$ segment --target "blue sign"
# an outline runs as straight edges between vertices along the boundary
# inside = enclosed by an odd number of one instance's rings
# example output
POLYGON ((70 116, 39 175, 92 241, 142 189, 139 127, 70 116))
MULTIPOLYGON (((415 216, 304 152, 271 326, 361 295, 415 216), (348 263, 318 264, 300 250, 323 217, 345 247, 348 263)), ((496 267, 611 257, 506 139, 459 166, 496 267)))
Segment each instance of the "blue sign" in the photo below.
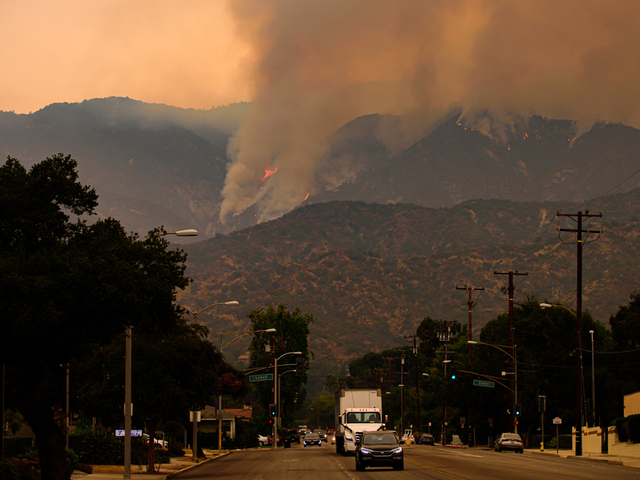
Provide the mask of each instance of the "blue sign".
MULTIPOLYGON (((131 430, 131 436, 135 436, 139 437, 142 436, 142 430, 131 430)), ((116 430, 115 432, 115 436, 120 437, 124 437, 125 435, 125 430, 116 430)))

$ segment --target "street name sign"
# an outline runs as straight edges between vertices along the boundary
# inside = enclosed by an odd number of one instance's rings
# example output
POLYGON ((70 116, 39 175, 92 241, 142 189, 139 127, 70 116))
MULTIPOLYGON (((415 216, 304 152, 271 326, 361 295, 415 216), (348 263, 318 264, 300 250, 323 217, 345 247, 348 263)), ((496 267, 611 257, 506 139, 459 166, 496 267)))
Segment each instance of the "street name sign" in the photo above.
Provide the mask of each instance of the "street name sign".
MULTIPOLYGON (((131 436, 142 436, 142 430, 131 430, 131 436)), ((116 436, 119 437, 124 437, 125 435, 125 430, 116 430, 116 436)))
POLYGON ((249 381, 251 382, 268 381, 272 381, 273 379, 273 374, 262 374, 260 375, 250 375, 249 377, 249 381))
POLYGON ((478 379, 474 380, 473 381, 473 385, 476 386, 480 386, 485 387, 494 388, 495 384, 494 382, 482 380, 476 380, 478 379))

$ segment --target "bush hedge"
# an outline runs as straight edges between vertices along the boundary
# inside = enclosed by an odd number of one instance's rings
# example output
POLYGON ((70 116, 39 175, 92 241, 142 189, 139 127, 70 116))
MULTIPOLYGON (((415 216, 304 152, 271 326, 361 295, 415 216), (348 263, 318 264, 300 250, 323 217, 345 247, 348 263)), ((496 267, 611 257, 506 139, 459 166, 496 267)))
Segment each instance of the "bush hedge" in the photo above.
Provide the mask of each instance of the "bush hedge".
POLYGON ((14 465, 3 459, 0 459, 0 479, 7 480, 20 480, 18 469, 14 465))
POLYGON ((24 454, 38 447, 34 437, 4 437, 4 453, 6 458, 23 458, 24 454))

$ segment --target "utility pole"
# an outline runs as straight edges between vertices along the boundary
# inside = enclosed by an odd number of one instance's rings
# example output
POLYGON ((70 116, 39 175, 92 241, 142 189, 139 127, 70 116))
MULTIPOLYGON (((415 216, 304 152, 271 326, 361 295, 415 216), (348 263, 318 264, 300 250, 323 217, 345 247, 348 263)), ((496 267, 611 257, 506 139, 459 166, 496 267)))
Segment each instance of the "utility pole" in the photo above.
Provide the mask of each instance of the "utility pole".
POLYGON ((582 359, 582 352, 581 341, 582 331, 581 327, 582 297, 582 248, 583 244, 582 233, 598 233, 598 239, 602 232, 600 229, 591 231, 590 229, 583 230, 582 223, 585 218, 603 217, 601 214, 589 214, 588 209, 584 214, 580 211, 576 214, 563 214, 557 213, 557 217, 568 217, 575 220, 577 225, 575 229, 568 229, 558 228, 558 232, 567 232, 576 233, 577 241, 577 288, 576 311, 576 389, 575 440, 576 447, 575 456, 582 456, 582 385, 581 381, 582 359))
MULTIPOLYGON (((528 272, 520 272, 516 271, 501 272, 494 271, 494 275, 509 275, 508 300, 509 298, 509 344, 512 350, 512 357, 510 362, 511 364, 512 371, 515 371, 515 365, 514 365, 516 356, 515 351, 514 336, 513 313, 514 285, 513 276, 515 275, 528 275, 528 272)), ((511 422, 514 427, 514 432, 517 432, 515 406, 518 397, 514 397, 514 380, 512 379, 510 383, 511 387, 510 400, 511 398, 511 422)))
MULTIPOLYGON (((456 290, 468 290, 468 312, 469 320, 468 333, 469 341, 473 341, 472 334, 472 308, 473 310, 472 291, 475 290, 484 290, 484 287, 471 287, 463 286, 465 287, 456 286, 456 290)), ((468 411, 467 423, 468 427, 468 445, 471 446, 473 438, 473 431, 471 421, 471 406, 469 406, 468 411)), ((470 342, 468 345, 468 362, 470 366, 472 362, 472 345, 470 342)))
MULTIPOLYGON (((484 290, 484 287, 471 287, 463 286, 465 287, 456 286, 456 290, 468 290, 468 303, 467 301, 468 308, 469 324, 468 331, 469 341, 473 341, 472 334, 472 311, 473 307, 472 296, 472 291, 477 290, 484 290)), ((472 360, 472 347, 469 343, 468 350, 469 359, 468 363, 471 364, 472 360)))
MULTIPOLYGON (((274 337, 272 336, 270 340, 270 346, 271 360, 273 379, 273 393, 274 403, 278 402, 276 396, 277 390, 277 373, 275 365, 275 346, 274 337)), ((272 437, 272 450, 277 449, 277 416, 273 418, 272 437)), ((219 448, 221 451, 221 442, 219 448)), ((277 405, 276 409, 280 407, 277 405)))
POLYGON ((404 350, 402 350, 401 355, 401 386, 400 384, 401 390, 401 436, 404 435, 404 379, 405 371, 404 373, 405 355, 404 350))
POLYGON ((415 364, 415 372, 416 394, 416 403, 417 411, 418 429, 420 440, 422 437, 422 425, 421 421, 420 398, 419 378, 418 369, 418 353, 416 339, 417 335, 409 335, 404 338, 413 338, 413 349, 415 364))
MULTIPOLYGON (((387 423, 387 430, 393 430, 393 425, 391 419, 391 363, 392 357, 383 357, 388 360, 388 415, 386 425, 387 423)), ((381 385, 382 383, 382 373, 381 375, 381 385)))
MULTIPOLYGON (((436 351, 436 353, 444 354, 443 369, 443 383, 447 381, 447 365, 450 361, 447 355, 451 353, 455 354, 455 352, 448 352, 448 342, 452 339, 453 334, 451 325, 453 321, 440 321, 441 327, 436 331, 438 340, 443 343, 445 348, 444 351, 436 351)), ((446 445, 447 425, 447 405, 446 398, 443 407, 443 411, 442 436, 441 441, 442 445, 446 445)))
POLYGON ((388 361, 388 382, 389 388, 388 393, 389 391, 388 402, 388 410, 389 412, 387 421, 388 425, 393 425, 391 421, 391 359, 389 356, 388 361))

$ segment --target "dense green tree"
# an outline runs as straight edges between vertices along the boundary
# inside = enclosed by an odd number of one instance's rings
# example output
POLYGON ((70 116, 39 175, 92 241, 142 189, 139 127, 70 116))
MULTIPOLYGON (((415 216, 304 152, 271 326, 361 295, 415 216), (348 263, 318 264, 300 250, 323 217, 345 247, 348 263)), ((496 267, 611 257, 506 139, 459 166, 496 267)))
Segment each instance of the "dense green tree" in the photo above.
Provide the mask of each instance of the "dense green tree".
POLYGON ((603 412, 598 399, 598 415, 605 415, 605 419, 611 421, 618 417, 624 416, 623 396, 628 394, 638 392, 640 387, 640 294, 634 292, 630 297, 630 302, 626 305, 622 305, 616 313, 610 317, 611 333, 611 344, 608 352, 596 353, 596 373, 603 373, 596 378, 596 398, 607 401, 608 409, 603 412))
MULTIPOLYGON (((283 426, 293 421, 295 411, 301 406, 305 399, 306 393, 304 386, 306 382, 306 374, 298 377, 295 373, 283 374, 295 368, 296 357, 301 356, 306 360, 305 373, 309 366, 309 361, 313 354, 308 348, 309 325, 314 321, 312 314, 303 312, 297 308, 290 312, 285 305, 279 304, 276 308, 269 304, 266 309, 260 308, 252 311, 247 315, 251 320, 251 330, 255 331, 276 328, 276 333, 255 333, 249 348, 250 352, 250 368, 254 369, 273 366, 273 360, 288 352, 300 351, 302 355, 291 355, 283 357, 278 363, 278 375, 282 374, 280 382, 280 412, 283 419, 283 426), (271 347, 269 352, 266 351, 266 344, 271 347)), ((268 404, 273 403, 272 382, 261 382, 256 385, 255 393, 258 403, 267 408, 268 404)), ((264 368, 263 373, 270 371, 264 368)))
POLYGON ((0 282, 0 358, 8 368, 7 380, 11 398, 37 436, 43 480, 65 480, 69 478, 63 430, 56 419, 64 404, 64 365, 85 358, 101 344, 105 345, 131 325, 139 331, 161 331, 179 320, 179 311, 174 304, 176 288, 184 288, 189 282, 184 276, 185 254, 180 251, 169 251, 161 230, 153 232, 150 240, 143 242, 127 234, 119 223, 110 218, 91 224, 70 217, 92 214, 98 200, 94 190, 79 183, 75 161, 68 156, 56 155, 26 170, 17 160, 9 158, 0 170, 0 267, 3 272, 0 282))
MULTIPOLYGON (((221 381, 228 372, 219 351, 207 337, 207 327, 180 322, 160 333, 136 331, 132 339, 132 400, 135 406, 135 417, 141 426, 143 421, 152 439, 160 422, 185 419, 189 410, 199 410, 210 403, 223 386, 221 381)), ((79 407, 89 416, 102 417, 103 424, 111 424, 122 417, 120 404, 124 394, 124 336, 119 336, 110 344, 97 350, 89 359, 78 366, 77 378, 82 379, 83 384, 78 393, 80 401, 79 407)), ((154 444, 149 442, 149 472, 154 471, 154 444)))
MULTIPOLYGON (((609 333, 605 326, 594 320, 588 312, 582 313, 582 325, 581 348, 576 347, 576 314, 568 308, 560 307, 542 309, 538 298, 533 294, 514 306, 513 324, 518 370, 518 401, 523 407, 518 429, 525 439, 540 427, 540 414, 538 410, 538 395, 547 396, 547 418, 560 417, 565 425, 573 425, 576 405, 576 355, 582 355, 583 367, 581 373, 585 392, 590 392, 591 376, 584 373, 590 371, 589 355, 591 342, 589 331, 593 330, 596 351, 605 351, 609 333)), ((505 312, 485 325, 481 331, 480 340, 489 344, 506 346, 503 353, 489 346, 481 345, 474 346, 474 372, 496 376, 496 382, 504 383, 505 387, 496 384, 495 389, 478 389, 475 396, 480 411, 494 419, 496 433, 510 429, 508 411, 512 410, 508 388, 513 388, 510 376, 502 377, 501 371, 511 372, 510 357, 513 353, 509 346, 509 318, 505 312)), ((591 395, 583 395, 585 417, 591 422, 588 406, 591 395)), ((478 421, 486 424, 486 418, 478 421)), ((604 398, 601 407, 605 408, 604 398)))

